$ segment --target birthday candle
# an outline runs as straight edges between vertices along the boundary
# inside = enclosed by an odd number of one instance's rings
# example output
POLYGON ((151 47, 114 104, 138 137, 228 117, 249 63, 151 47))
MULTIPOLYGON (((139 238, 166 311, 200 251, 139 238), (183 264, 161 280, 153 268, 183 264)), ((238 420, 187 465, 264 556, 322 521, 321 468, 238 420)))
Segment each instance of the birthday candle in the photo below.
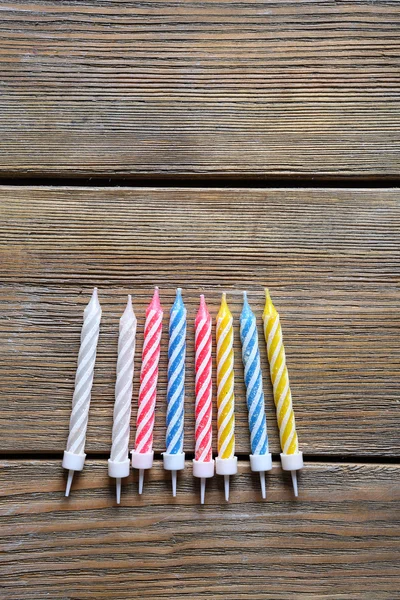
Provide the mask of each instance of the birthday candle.
POLYGON ((132 385, 134 365, 135 342, 137 322, 132 305, 131 297, 129 294, 126 308, 120 320, 119 327, 117 374, 115 389, 115 397, 111 454, 108 463, 108 471, 110 477, 116 478, 116 489, 117 503, 120 504, 121 486, 121 478, 128 476, 130 463, 128 454, 129 450, 130 420, 131 415, 132 385))
POLYGON ((262 492, 262 497, 266 498, 265 471, 272 470, 272 458, 268 450, 268 441, 261 368, 256 319, 249 305, 246 292, 244 292, 244 301, 240 321, 240 331, 242 346, 242 356, 244 367, 244 374, 246 389, 246 395, 250 433, 251 448, 250 463, 252 471, 259 472, 262 492))
POLYGON ((217 381, 218 389, 217 394, 218 416, 218 456, 216 460, 216 474, 224 475, 225 499, 229 501, 229 476, 237 473, 237 459, 234 455, 235 449, 235 439, 234 430, 235 426, 234 405, 234 365, 233 342, 233 318, 226 301, 226 293, 222 295, 221 305, 217 317, 216 333, 217 345, 217 381))
POLYGON ((282 450, 281 457, 282 469, 291 471, 294 492, 296 497, 298 496, 297 479, 297 470, 303 468, 303 457, 298 448, 298 440, 295 425, 295 419, 292 404, 292 399, 284 349, 279 315, 271 300, 268 289, 265 289, 266 301, 263 315, 264 325, 264 330, 273 389, 274 401, 276 406, 277 418, 280 436, 280 442, 282 450))
POLYGON ((99 303, 96 287, 94 290, 91 299, 84 311, 84 320, 81 332, 81 343, 78 358, 78 362, 76 374, 69 433, 66 450, 63 457, 62 467, 69 470, 65 496, 69 496, 74 472, 83 470, 86 455, 84 452, 93 379, 102 310, 99 303))
POLYGON ((171 471, 173 496, 176 497, 177 470, 184 470, 185 462, 185 455, 183 451, 184 426, 185 366, 186 340, 186 311, 181 294, 182 290, 178 287, 175 301, 171 309, 169 326, 168 371, 167 406, 166 422, 167 426, 166 437, 166 450, 163 454, 164 469, 171 471))
POLYGON ((159 363, 163 313, 160 305, 158 287, 156 287, 152 300, 147 308, 145 325, 140 378, 140 385, 136 428, 135 448, 132 452, 132 467, 139 469, 139 494, 143 492, 144 470, 152 468, 154 453, 152 449, 153 441, 153 431, 155 416, 156 392, 158 377, 158 363, 159 363))
POLYGON ((195 457, 193 461, 193 476, 200 478, 201 504, 204 504, 205 497, 206 479, 214 476, 214 461, 212 457, 212 325, 211 318, 206 305, 204 295, 200 295, 200 306, 195 321, 195 371, 196 375, 195 386, 196 401, 195 406, 195 457))

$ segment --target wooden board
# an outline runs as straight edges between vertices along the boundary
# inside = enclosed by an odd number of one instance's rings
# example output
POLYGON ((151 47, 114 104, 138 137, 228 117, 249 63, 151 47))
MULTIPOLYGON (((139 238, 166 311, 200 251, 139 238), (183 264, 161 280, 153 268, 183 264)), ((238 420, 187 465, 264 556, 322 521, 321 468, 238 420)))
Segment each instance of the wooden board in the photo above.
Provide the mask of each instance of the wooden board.
POLYGON ((224 504, 221 478, 209 481, 206 506, 198 505, 198 484, 193 480, 189 464, 180 479, 177 499, 172 499, 169 483, 158 461, 143 495, 140 499, 131 481, 124 486, 121 507, 115 506, 114 489, 107 475, 106 461, 88 461, 85 470, 74 483, 73 495, 68 499, 63 498, 64 477, 59 462, 30 460, 0 462, 0 489, 5 491, 0 499, 0 520, 1 528, 0 589, 5 600, 77 599, 188 598, 223 598, 271 600, 287 599, 392 600, 398 597, 400 532, 398 507, 400 466, 320 463, 308 465, 301 474, 299 501, 293 501, 287 479, 276 464, 268 480, 268 501, 259 501, 258 481, 249 472, 248 464, 242 464, 232 484, 232 502, 224 504))
POLYGON ((77 2, 39 1, 33 3, 21 0, 1 5, 0 77, 1 89, 0 176, 100 176, 136 178, 183 176, 263 177, 320 179, 340 177, 361 179, 396 178, 399 174, 400 105, 399 90, 400 11, 397 1, 272 1, 254 0, 237 3, 224 0, 172 2, 102 1, 77 2))
MULTIPOLYGON (((164 329, 176 286, 182 285, 188 309, 187 397, 186 402, 186 451, 193 452, 193 323, 201 290, 205 292, 214 318, 222 290, 226 289, 235 320, 237 453, 248 454, 249 443, 238 326, 243 289, 247 289, 260 326, 263 303, 263 286, 268 284, 281 315, 301 447, 307 455, 399 456, 398 417, 399 395, 399 291, 400 209, 397 190, 242 190, 28 188, 0 188, 0 253, 3 283, 0 288, 0 448, 2 452, 51 452, 60 457, 66 442, 82 314, 93 285, 98 284, 103 316, 87 441, 87 452, 108 455, 110 444, 115 376, 118 322, 128 293, 132 292, 139 323, 132 424, 134 430, 144 312, 154 284, 159 284, 166 317, 164 329)), ((156 453, 164 451, 167 335, 163 338, 155 440, 156 453)), ((280 452, 264 347, 261 343, 268 420, 272 452, 280 452)))

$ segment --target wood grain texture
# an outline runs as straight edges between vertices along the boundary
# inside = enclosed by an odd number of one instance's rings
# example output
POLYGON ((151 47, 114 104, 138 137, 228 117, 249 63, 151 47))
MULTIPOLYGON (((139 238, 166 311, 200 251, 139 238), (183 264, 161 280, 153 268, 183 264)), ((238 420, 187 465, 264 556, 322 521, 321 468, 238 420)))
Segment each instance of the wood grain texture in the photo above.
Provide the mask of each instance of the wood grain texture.
POLYGON ((225 175, 232 177, 393 177, 399 176, 400 104, 399 88, 400 12, 397 1, 284 1, 254 0, 232 4, 229 0, 172 2, 106 1, 68 2, 15 0, 1 5, 0 68, 0 175, 96 176, 225 175))
MULTIPOLYGON (((205 292, 214 319, 222 290, 228 290, 228 299, 235 318, 235 353, 237 452, 249 453, 249 442, 238 325, 244 288, 258 317, 268 421, 272 452, 280 452, 261 327, 264 285, 268 284, 281 315, 301 450, 311 455, 399 456, 398 416, 400 380, 399 365, 399 290, 400 210, 397 190, 245 190, 18 188, 0 188, 0 252, 3 282, 0 288, 0 446, 1 452, 63 452, 66 441, 83 309, 94 285, 98 285, 103 314, 87 440, 88 453, 107 453, 110 447, 119 318, 126 302, 126 294, 132 292, 138 320, 137 356, 134 383, 132 426, 135 422, 144 313, 154 285, 158 283, 165 312, 164 333, 176 286, 183 286, 188 312, 187 390, 185 451, 193 452, 194 419, 193 326, 200 291, 205 292)), ((167 339, 163 336, 155 440, 155 452, 164 452, 167 339)))
POLYGON ((240 464, 240 473, 232 480, 232 503, 224 504, 221 478, 209 480, 206 506, 198 505, 198 485, 192 478, 189 464, 180 479, 177 499, 171 499, 170 485, 158 460, 147 483, 144 496, 140 499, 131 480, 123 486, 122 506, 115 507, 113 486, 107 475, 106 461, 88 461, 84 471, 74 482, 73 494, 68 500, 62 496, 65 482, 59 461, 33 461, 0 462, 0 520, 2 536, 0 542, 0 589, 3 600, 41 600, 49 597, 63 600, 149 598, 156 599, 185 598, 218 598, 244 600, 316 599, 345 600, 393 600, 398 597, 400 579, 399 466, 347 464, 308 464, 301 474, 300 499, 293 501, 288 480, 276 464, 268 480, 268 501, 259 501, 258 481, 250 474, 248 464, 240 464))

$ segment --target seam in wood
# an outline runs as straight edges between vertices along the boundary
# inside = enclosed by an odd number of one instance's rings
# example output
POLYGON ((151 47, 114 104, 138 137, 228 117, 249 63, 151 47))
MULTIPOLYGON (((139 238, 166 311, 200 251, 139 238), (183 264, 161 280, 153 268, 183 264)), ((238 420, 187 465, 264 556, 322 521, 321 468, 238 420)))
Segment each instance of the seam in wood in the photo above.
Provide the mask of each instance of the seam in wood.
POLYGON ((185 174, 173 175, 155 173, 154 175, 137 175, 132 173, 124 176, 102 174, 91 176, 78 175, 70 176, 26 176, 20 175, 0 176, 0 186, 12 186, 27 187, 31 186, 46 187, 131 187, 159 187, 172 188, 176 187, 201 188, 243 188, 247 189, 258 188, 264 189, 275 188, 342 188, 395 188, 400 187, 400 176, 394 175, 321 176, 316 173, 311 176, 286 176, 272 177, 268 176, 224 175, 185 174))
MULTIPOLYGON (((311 454, 309 455, 303 455, 304 462, 315 464, 319 463, 334 464, 365 464, 400 465, 400 457, 394 456, 382 456, 378 455, 372 456, 350 455, 333 455, 311 454)), ((29 452, 25 453, 21 452, 12 452, 0 451, 0 460, 26 461, 28 458, 34 460, 40 461, 57 460, 62 461, 63 453, 46 452, 36 453, 29 452)), ((86 460, 109 460, 109 453, 100 452, 86 453, 86 460)), ((242 453, 236 453, 238 460, 243 463, 249 462, 249 455, 242 453)), ((154 461, 163 462, 162 453, 154 453, 154 461)), ((194 453, 185 452, 185 457, 186 461, 191 461, 194 457, 194 453)), ((280 461, 280 455, 273 453, 272 456, 273 461, 280 461)))

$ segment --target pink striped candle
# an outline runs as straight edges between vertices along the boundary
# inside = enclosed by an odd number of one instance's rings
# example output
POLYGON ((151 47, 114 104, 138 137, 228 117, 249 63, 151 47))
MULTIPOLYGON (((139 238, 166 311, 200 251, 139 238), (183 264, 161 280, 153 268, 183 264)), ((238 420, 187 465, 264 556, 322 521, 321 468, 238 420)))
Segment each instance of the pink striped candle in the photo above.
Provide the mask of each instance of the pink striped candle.
POLYGON ((195 392, 196 396, 195 413, 195 458, 193 462, 193 475, 201 479, 201 504, 204 504, 206 480, 214 475, 214 461, 212 457, 212 362, 211 354, 212 348, 212 321, 205 302, 204 295, 200 295, 200 305, 195 322, 195 371, 196 375, 195 392))
POLYGON ((146 319, 144 331, 144 341, 143 345, 137 418, 136 427, 135 448, 132 452, 132 467, 139 469, 139 494, 143 492, 144 470, 152 468, 154 453, 152 449, 153 443, 153 430, 155 417, 156 395, 162 326, 163 311, 160 304, 158 287, 156 287, 151 301, 146 311, 146 319))

